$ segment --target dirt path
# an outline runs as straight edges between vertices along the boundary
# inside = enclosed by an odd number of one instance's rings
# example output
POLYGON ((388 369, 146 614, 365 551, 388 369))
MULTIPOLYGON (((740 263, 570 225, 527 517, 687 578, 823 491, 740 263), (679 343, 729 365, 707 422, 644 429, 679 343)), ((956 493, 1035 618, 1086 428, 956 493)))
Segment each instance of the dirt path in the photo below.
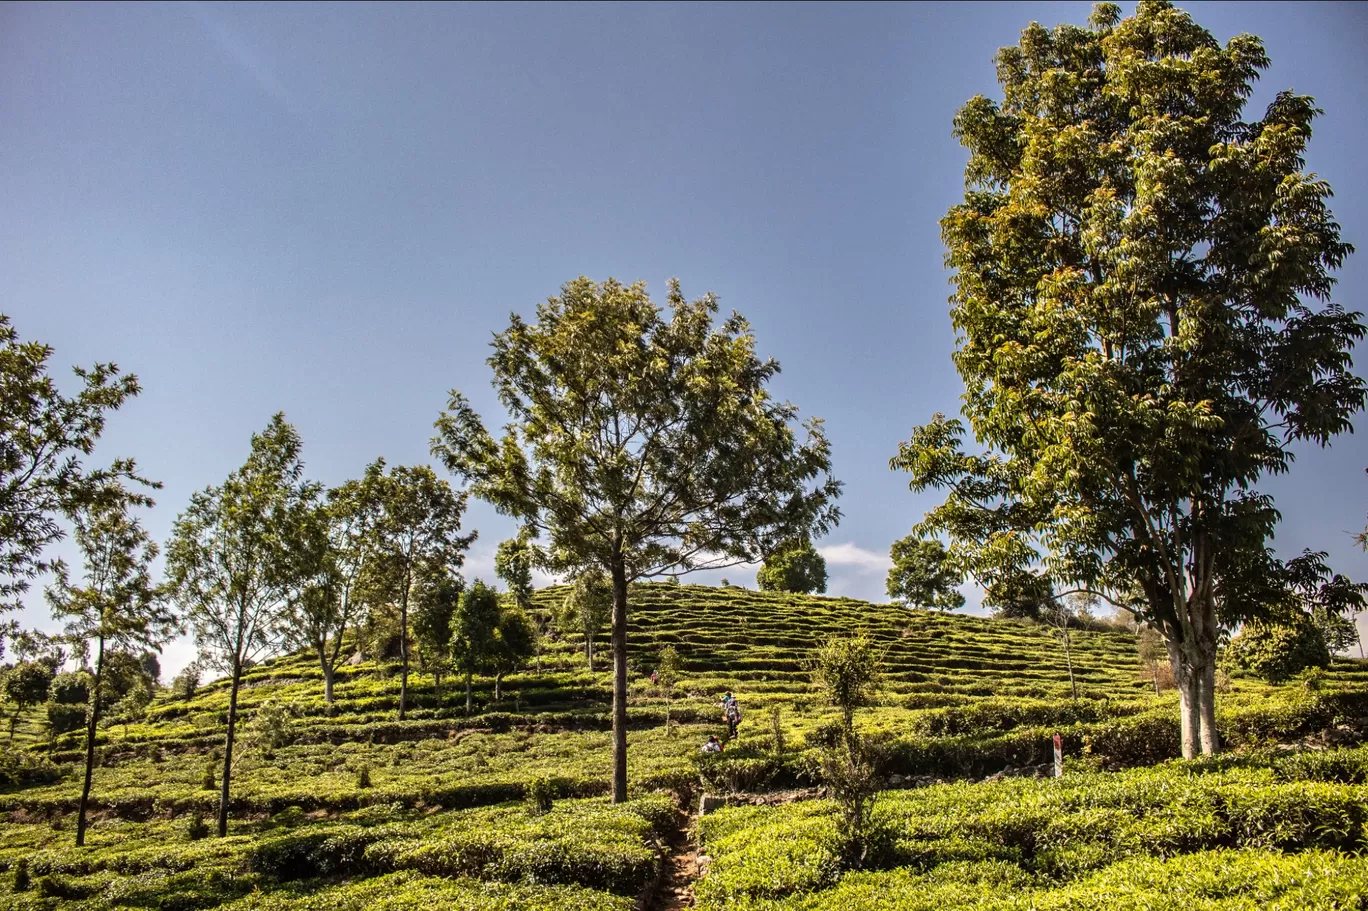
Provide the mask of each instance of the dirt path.
POLYGON ((654 911, 672 911, 693 907, 693 884, 697 874, 697 848, 688 834, 693 820, 691 816, 681 813, 678 820, 678 825, 670 834, 666 843, 665 870, 653 900, 646 906, 654 911))

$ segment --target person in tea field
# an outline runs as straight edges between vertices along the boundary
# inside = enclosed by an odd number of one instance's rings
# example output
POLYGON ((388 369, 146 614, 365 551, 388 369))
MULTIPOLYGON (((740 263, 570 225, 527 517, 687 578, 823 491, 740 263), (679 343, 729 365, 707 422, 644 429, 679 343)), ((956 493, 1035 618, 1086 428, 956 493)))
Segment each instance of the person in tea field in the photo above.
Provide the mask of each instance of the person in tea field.
POLYGON ((724 696, 723 703, 724 719, 728 726, 729 738, 735 738, 737 734, 737 728, 742 719, 742 715, 737 698, 729 692, 724 696))
POLYGON ((700 750, 704 753, 721 753, 723 750, 723 746, 716 735, 710 735, 707 741, 700 750))

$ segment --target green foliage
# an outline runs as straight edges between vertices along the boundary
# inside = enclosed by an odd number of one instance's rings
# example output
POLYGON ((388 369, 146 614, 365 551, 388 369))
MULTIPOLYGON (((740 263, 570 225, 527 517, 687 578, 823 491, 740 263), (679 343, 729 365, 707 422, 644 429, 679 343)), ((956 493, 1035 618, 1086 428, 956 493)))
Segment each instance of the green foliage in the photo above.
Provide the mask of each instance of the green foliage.
POLYGON ((49 546, 65 537, 61 518, 101 500, 108 489, 130 483, 158 487, 138 477, 132 459, 118 459, 105 469, 88 469, 80 459, 91 454, 103 432, 107 416, 141 391, 136 376, 122 374, 114 363, 96 363, 92 368, 72 368, 81 388, 73 397, 65 397, 47 371, 53 348, 40 342, 22 342, 9 317, 0 313, 0 614, 18 608, 31 580, 55 566, 44 556, 49 546))
POLYGON ((441 566, 425 566, 420 569, 412 597, 412 636, 417 649, 420 666, 435 677, 439 683, 444 673, 451 665, 453 659, 452 648, 453 623, 459 609, 464 583, 463 579, 441 566))
POLYGON ((526 800, 529 812, 533 815, 545 815, 553 810, 555 791, 554 786, 549 778, 543 776, 535 778, 529 782, 526 791, 526 800))
POLYGON ((61 773, 57 766, 44 757, 21 751, 10 750, 0 754, 0 789, 9 790, 54 782, 61 778, 61 773))
POLYGON ((1120 773, 1071 774, 1058 781, 1019 779, 980 784, 950 784, 883 794, 881 804, 889 854, 881 859, 888 872, 854 874, 839 878, 839 817, 825 801, 771 808, 726 808, 700 822, 702 847, 713 859, 711 871, 697 886, 698 907, 928 908, 983 909, 1158 907, 1160 897, 1188 889, 1199 895, 1232 896, 1232 904, 1210 904, 1214 909, 1247 909, 1240 896, 1286 894, 1289 903, 1278 907, 1338 907, 1317 902, 1329 895, 1350 895, 1352 890, 1326 892, 1323 878, 1294 875, 1281 886, 1256 885, 1259 876, 1284 869, 1281 851, 1312 852, 1315 868, 1358 873, 1349 882, 1368 881, 1361 864, 1347 854, 1364 846, 1362 791, 1358 786, 1285 780, 1266 769, 1195 770, 1169 767, 1120 773), (1240 863, 1221 868, 1233 880, 1226 884, 1208 874, 1211 859, 1232 848, 1240 863))
POLYGON ((871 639, 863 635, 831 638, 817 650, 810 663, 814 683, 832 704, 841 709, 847 733, 853 731, 853 715, 856 709, 870 703, 882 685, 882 653, 871 639))
POLYGON ((563 630, 577 632, 584 636, 586 658, 590 671, 594 670, 594 641, 610 619, 612 607, 612 594, 611 585, 606 575, 596 568, 588 568, 577 574, 559 609, 558 623, 563 630))
POLYGON ((357 789, 368 789, 372 787, 371 770, 369 765, 362 765, 357 773, 356 782, 357 789))
POLYGON ((19 715, 33 706, 41 703, 47 699, 51 685, 56 675, 54 667, 50 662, 40 661, 22 661, 4 671, 3 680, 3 690, 5 701, 9 703, 11 708, 11 740, 13 736, 13 726, 19 715))
POLYGON ((472 709, 471 676, 491 661, 500 617, 499 597, 494 589, 477 580, 460 597, 458 608, 452 620, 451 650, 455 668, 466 676, 466 709, 468 715, 472 709))
POLYGON ((505 583, 520 607, 525 609, 530 605, 532 593, 532 571, 534 560, 533 549, 526 537, 521 536, 501 542, 497 549, 495 557, 495 572, 505 583))
POLYGON ((195 660, 186 665, 179 674, 174 677, 169 686, 169 690, 173 697, 188 701, 193 698, 199 688, 202 671, 200 662, 195 660))
POLYGON ((535 625, 526 611, 515 603, 500 607, 489 650, 488 664, 496 676, 496 700, 502 697, 501 686, 503 677, 520 669, 536 651, 538 634, 535 625))
POLYGON ((16 864, 14 868, 12 884, 12 892, 17 894, 27 892, 31 886, 31 876, 29 871, 27 859, 21 858, 16 864))
POLYGON ((964 606, 965 598, 956 590, 961 580, 959 575, 948 562, 945 546, 937 539, 922 539, 913 534, 893 543, 890 552, 892 565, 887 576, 886 586, 888 597, 918 608, 957 609, 964 606))
POLYGON ((1258 615, 1284 598, 1296 573, 1267 547, 1279 517, 1271 497, 1257 489, 1260 478, 1289 469, 1297 444, 1326 445, 1364 404, 1367 385, 1353 371, 1352 348, 1366 334, 1360 316, 1330 301, 1335 271, 1350 252, 1328 207, 1330 186, 1303 168, 1317 108, 1311 98, 1282 91, 1259 119, 1245 120, 1244 106, 1269 59, 1259 38, 1241 34, 1222 46, 1187 14, 1168 3, 1143 2, 1124 20, 1110 7, 1087 27, 1032 25, 997 56, 1002 101, 975 96, 955 115, 955 134, 969 151, 964 199, 941 220, 948 265, 954 272, 951 316, 960 340, 953 358, 966 386, 963 411, 982 454, 964 451, 965 425, 937 414, 901 446, 892 467, 910 471, 913 490, 942 489, 947 497, 914 531, 949 535, 951 561, 988 588, 1034 568, 1046 568, 1058 589, 1089 588, 1140 611, 1174 647, 1186 755, 1217 750, 1212 689, 1218 630, 1258 615))
POLYGON ((788 542, 766 557, 761 569, 757 572, 757 584, 762 591, 778 591, 804 594, 825 592, 827 581, 826 562, 807 538, 788 542))
POLYGON ((1281 682, 1308 668, 1323 668, 1329 665, 1331 656, 1320 628, 1307 616, 1299 612, 1294 612, 1279 620, 1267 621, 1251 621, 1245 624, 1240 633, 1232 639, 1225 656, 1231 665, 1248 671, 1270 682, 1281 682))
POLYGON ((277 412, 263 433, 253 435, 248 459, 220 485, 197 492, 175 522, 166 558, 168 592, 193 627, 202 662, 229 675, 232 686, 226 721, 223 790, 217 825, 220 838, 227 833, 233 740, 236 726, 238 685, 244 669, 275 648, 281 613, 297 583, 295 558, 288 547, 303 523, 309 522, 319 487, 303 480, 302 443, 296 430, 277 412))
POLYGON ((191 815, 186 825, 186 836, 189 841, 196 841, 206 838, 209 834, 209 826, 205 821, 201 813, 197 812, 191 815))
POLYGON ((462 565, 465 553, 478 534, 460 535, 461 521, 468 498, 464 491, 457 492, 428 466, 395 466, 386 474, 381 473, 384 460, 376 460, 374 473, 368 472, 368 482, 375 485, 381 509, 374 528, 376 570, 373 576, 372 597, 382 593, 399 606, 399 632, 401 679, 398 718, 404 720, 407 707, 409 660, 409 602, 412 590, 423 568, 452 573, 462 565))
POLYGON ((840 517, 833 503, 841 488, 831 475, 830 446, 817 419, 796 427, 797 408, 771 399, 766 387, 779 365, 758 359, 749 325, 736 313, 714 328, 718 305, 712 294, 689 303, 675 280, 670 283, 668 321, 640 283, 626 286, 611 279, 599 284, 582 277, 564 285, 559 294, 538 307, 536 323, 514 316, 508 329, 495 337, 490 363, 500 400, 512 417, 503 440, 497 444, 463 394, 453 390, 447 410, 439 417, 432 452, 500 512, 519 518, 531 534, 548 535, 547 564, 564 572, 596 567, 611 575, 614 595, 614 798, 626 800, 627 583, 652 576, 758 559, 784 540, 826 532, 840 517))

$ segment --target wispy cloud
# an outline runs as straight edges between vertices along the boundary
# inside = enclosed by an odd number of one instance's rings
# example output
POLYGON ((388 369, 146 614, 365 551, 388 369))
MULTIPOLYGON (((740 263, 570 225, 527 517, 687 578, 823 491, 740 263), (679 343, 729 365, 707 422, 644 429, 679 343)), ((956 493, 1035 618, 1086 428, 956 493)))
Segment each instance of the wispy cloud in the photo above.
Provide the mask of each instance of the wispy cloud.
POLYGON ((207 4, 198 2, 188 5, 191 13, 210 39, 216 44, 229 60, 249 75, 266 96, 288 110, 295 108, 294 99, 277 78, 274 70, 261 53, 223 19, 212 12, 207 4))
POLYGON ((863 548, 851 542, 818 547, 818 551, 830 567, 849 567, 860 573, 885 573, 891 567, 891 560, 887 554, 873 551, 863 548))

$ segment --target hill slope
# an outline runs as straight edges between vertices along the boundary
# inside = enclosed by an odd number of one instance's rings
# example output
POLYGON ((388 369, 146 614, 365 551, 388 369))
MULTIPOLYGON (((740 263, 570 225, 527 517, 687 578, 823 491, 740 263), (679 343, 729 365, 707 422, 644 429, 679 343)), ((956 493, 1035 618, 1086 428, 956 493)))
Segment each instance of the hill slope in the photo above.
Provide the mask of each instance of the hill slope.
MULTIPOLYGON (((204 909, 244 902, 244 907, 449 905, 456 908, 625 907, 654 881, 675 814, 660 789, 686 800, 700 788, 753 790, 816 784, 807 740, 835 717, 809 687, 804 662, 816 642, 833 633, 863 630, 884 645, 889 679, 881 705, 862 714, 858 725, 883 742, 889 780, 911 782, 1028 771, 1048 758, 1049 735, 1060 732, 1074 761, 1096 769, 1152 764, 1178 748, 1174 696, 1155 697, 1127 633, 1074 632, 1071 653, 1081 698, 1073 701, 1062 649, 1047 630, 1030 624, 911 612, 894 605, 654 583, 633 588, 631 742, 632 804, 614 808, 604 802, 609 760, 607 673, 589 673, 574 638, 547 637, 540 666, 506 678, 501 704, 480 680, 478 712, 463 716, 463 694, 422 674, 411 680, 411 718, 396 722, 397 684, 390 665, 367 661, 343 669, 331 708, 323 704, 321 674, 307 655, 288 656, 251 669, 242 696, 245 750, 235 763, 232 835, 227 839, 192 840, 192 821, 216 806, 212 764, 220 745, 225 686, 206 686, 190 700, 158 699, 144 723, 105 730, 93 794, 97 813, 87 850, 71 848, 68 821, 77 799, 78 741, 61 738, 50 747, 59 778, 0 793, 0 866, 15 872, 24 858, 33 888, 0 898, 0 906, 204 909), (647 680, 655 653, 668 643, 681 650, 686 672, 671 712, 680 728, 666 734, 663 699, 647 680), (739 738, 719 760, 700 765, 697 748, 708 733, 721 733, 717 696, 729 688, 747 711, 739 738), (530 815, 517 800, 541 781, 556 803, 547 815, 530 815)), ((1309 737, 1363 718, 1368 665, 1347 662, 1325 678, 1319 692, 1236 679, 1222 698, 1221 720, 1227 739, 1241 749, 1309 737)), ((774 880, 776 892, 726 878, 757 863, 749 854, 728 857, 728 844, 767 844, 774 820, 828 818, 817 801, 806 810, 726 811, 702 833, 719 854, 719 869, 699 895, 712 902, 778 900, 839 881, 829 864, 820 882, 774 880)), ((1247 846, 1239 837, 1193 838, 1185 850, 1247 846)), ((535 602, 547 614, 565 593, 547 588, 535 602)), ((974 786, 937 800, 971 802, 974 786)), ((1351 750, 1343 778, 1362 761, 1351 750)), ((1075 863, 1078 876, 1101 868, 1075 863)), ((1023 875, 1045 875, 1027 863, 1023 875)))

